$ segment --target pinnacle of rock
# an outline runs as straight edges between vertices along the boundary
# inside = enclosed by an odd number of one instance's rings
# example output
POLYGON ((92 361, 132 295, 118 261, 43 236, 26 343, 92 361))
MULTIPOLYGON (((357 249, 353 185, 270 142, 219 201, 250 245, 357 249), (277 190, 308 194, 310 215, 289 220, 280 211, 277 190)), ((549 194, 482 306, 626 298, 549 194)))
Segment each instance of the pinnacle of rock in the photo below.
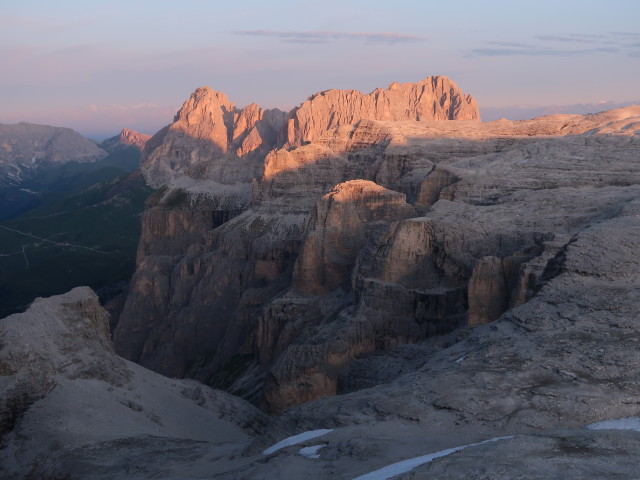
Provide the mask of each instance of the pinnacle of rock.
POLYGON ((126 145, 130 145, 138 147, 140 149, 142 149, 146 143, 151 137, 151 135, 144 134, 124 127, 118 137, 120 142, 126 145))
POLYGON ((151 136, 124 127, 119 134, 113 137, 107 139, 100 144, 101 147, 110 152, 123 148, 132 147, 142 150, 151 136))
MULTIPOLYGON (((178 112, 172 124, 156 134, 150 142, 151 148, 143 154, 142 165, 146 180, 151 185, 157 187, 173 183, 182 177, 198 180, 209 179, 224 184, 250 183, 252 178, 256 177, 260 168, 259 162, 275 145, 286 114, 276 109, 266 111, 253 103, 242 109, 238 109, 223 93, 215 91, 209 87, 201 87, 195 91, 178 112), (244 173, 237 171, 228 177, 227 173, 235 169, 227 164, 240 158, 245 161, 246 168, 244 173)), ((246 197, 246 193, 239 193, 239 197, 246 197)), ((245 200, 238 200, 244 205, 245 200)))

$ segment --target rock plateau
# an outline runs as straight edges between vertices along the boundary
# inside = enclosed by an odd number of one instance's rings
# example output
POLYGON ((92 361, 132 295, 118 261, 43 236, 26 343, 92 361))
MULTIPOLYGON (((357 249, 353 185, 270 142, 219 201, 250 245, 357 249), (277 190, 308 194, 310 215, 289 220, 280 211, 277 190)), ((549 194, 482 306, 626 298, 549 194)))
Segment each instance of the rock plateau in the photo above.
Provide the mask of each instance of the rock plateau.
POLYGON ((221 93, 199 88, 178 114, 174 123, 154 136, 145 146, 142 169, 148 181, 158 188, 147 204, 135 272, 124 308, 113 333, 116 353, 173 377, 191 377, 242 397, 275 416, 268 419, 247 403, 189 380, 165 380, 112 354, 101 319, 102 314, 85 289, 34 304, 28 318, 44 308, 59 312, 29 331, 24 316, 4 320, 0 365, 5 365, 5 454, 12 475, 25 465, 76 478, 281 478, 390 478, 377 470, 407 459, 412 466, 393 478, 585 478, 635 478, 640 435, 638 322, 640 278, 640 107, 628 107, 590 115, 556 115, 524 121, 480 122, 475 102, 444 77, 431 77, 417 84, 396 85, 369 93, 328 91, 315 95, 287 114, 250 107, 239 110, 221 93), (62 404, 56 412, 88 411, 59 396, 87 379, 130 403, 131 428, 106 440, 77 429, 71 454, 47 440, 37 447, 29 443, 56 422, 38 413, 62 404), (199 388, 206 412, 229 412, 202 436, 174 429, 206 413, 181 403, 166 420, 156 399, 172 401, 181 389, 199 388), (204 442, 185 446, 190 463, 173 458, 154 464, 168 449, 178 453, 175 437, 204 442), (43 374, 28 370, 25 340, 34 337, 35 359, 42 357, 43 374), (89 325, 82 333, 42 334, 49 327, 61 333, 73 325, 89 325), (154 384, 159 395, 144 396, 142 377, 154 384), (593 429, 588 424, 623 418, 623 422, 593 429), (131 474, 131 450, 139 468, 131 474))
POLYGON ((617 213, 634 195, 638 174, 632 155, 638 114, 636 106, 589 116, 559 115, 525 121, 480 123, 476 103, 445 77, 430 77, 416 84, 394 84, 366 95, 353 91, 327 91, 313 96, 276 123, 270 120, 270 135, 261 135, 261 154, 242 154, 234 140, 266 118, 255 105, 239 111, 223 94, 199 88, 179 112, 174 123, 151 140, 144 154, 143 173, 159 190, 145 212, 137 268, 125 307, 114 333, 118 353, 164 374, 194 377, 245 396, 273 413, 316 398, 350 390, 349 366, 362 357, 495 320, 506 311, 529 301, 557 270, 564 251, 580 231, 617 213))

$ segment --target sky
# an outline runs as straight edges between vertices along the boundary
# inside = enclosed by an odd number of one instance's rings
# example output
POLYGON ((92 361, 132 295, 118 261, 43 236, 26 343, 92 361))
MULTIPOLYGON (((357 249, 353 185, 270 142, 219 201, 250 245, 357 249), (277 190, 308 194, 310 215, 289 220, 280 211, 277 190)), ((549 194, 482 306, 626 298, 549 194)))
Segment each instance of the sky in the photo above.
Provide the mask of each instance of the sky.
POLYGON ((97 141, 114 135, 125 127, 151 134, 170 123, 178 109, 196 88, 206 85, 223 92, 240 108, 254 101, 265 108, 291 109, 316 92, 333 88, 369 91, 395 82, 416 82, 430 75, 446 75, 477 99, 483 119, 526 117, 549 111, 582 113, 620 104, 640 102, 640 1, 636 0, 393 0, 313 0, 281 1, 133 0, 87 1, 3 0, 0 5, 0 123, 32 122, 72 128, 97 141))

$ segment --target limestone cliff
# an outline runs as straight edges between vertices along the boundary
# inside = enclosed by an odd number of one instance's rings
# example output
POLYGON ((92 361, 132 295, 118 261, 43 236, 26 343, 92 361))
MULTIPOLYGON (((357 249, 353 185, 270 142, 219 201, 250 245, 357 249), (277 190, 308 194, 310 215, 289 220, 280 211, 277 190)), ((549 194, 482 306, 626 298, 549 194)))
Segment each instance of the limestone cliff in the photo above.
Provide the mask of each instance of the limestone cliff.
POLYGON ((294 271, 293 288, 303 294, 317 295, 330 292, 339 287, 350 285, 352 271, 359 252, 366 244, 374 229, 389 222, 417 215, 415 211, 406 201, 404 195, 380 186, 371 181, 353 180, 338 185, 319 200, 310 216, 304 242, 294 271))
POLYGON ((522 122, 398 122, 367 120, 338 127, 310 144, 269 154, 261 177, 252 182, 250 207, 233 215, 224 197, 199 196, 176 188, 162 188, 150 199, 136 273, 128 300, 128 314, 115 329, 119 349, 129 349, 140 362, 175 375, 188 374, 225 387, 280 415, 269 420, 245 403, 193 381, 163 378, 113 355, 108 342, 105 315, 89 289, 77 289, 61 297, 36 301, 28 312, 0 322, 0 414, 4 436, 0 456, 0 476, 11 478, 215 478, 228 479, 334 478, 344 480, 401 474, 403 478, 608 478, 636 478, 640 428, 639 269, 640 231, 640 106, 585 116, 553 116, 522 122))
POLYGON ((100 147, 110 152, 123 147, 133 147, 141 151, 144 147, 146 143, 152 136, 145 134, 126 128, 124 128, 119 134, 104 141, 100 144, 100 147))
POLYGON ((527 302, 549 282, 567 244, 576 233, 616 214, 634 195, 639 173, 632 159, 639 112, 636 107, 590 116, 552 116, 529 121, 480 123, 472 99, 453 95, 449 81, 439 76, 416 85, 398 85, 361 98, 352 92, 319 94, 292 112, 277 137, 276 122, 254 105, 239 111, 222 95, 205 88, 197 91, 178 114, 175 123, 148 141, 143 169, 150 180, 166 187, 158 192, 145 214, 137 267, 125 308, 114 333, 117 350, 131 359, 173 376, 190 375, 240 394, 277 413, 308 400, 352 389, 356 382, 347 372, 361 358, 409 343, 416 343, 495 320, 510 308, 527 302), (431 90, 449 92, 440 106, 466 120, 440 122, 440 113, 423 121, 431 90), (312 113, 314 100, 325 106, 312 113), (339 111, 331 122, 317 122, 339 111), (362 111, 353 106, 373 102, 362 111))
POLYGON ((187 178, 192 181, 209 180, 221 185, 233 186, 249 182, 260 175, 262 157, 276 145, 277 135, 284 123, 285 113, 278 110, 263 110, 254 103, 240 110, 223 93, 214 91, 207 86, 196 90, 178 112, 172 124, 156 134, 143 154, 143 171, 148 183, 154 187, 172 185, 181 179, 187 178))
MULTIPOLYGON (((115 337, 118 352, 166 373, 183 376, 196 362, 208 357, 216 368, 242 352, 251 351, 251 323, 256 322, 263 304, 291 285, 291 276, 309 212, 318 198, 344 180, 369 178, 394 185, 402 174, 400 157, 392 168, 376 157, 387 140, 387 130, 363 118, 355 125, 346 125, 336 134, 328 134, 325 144, 302 146, 293 153, 279 148, 285 141, 285 114, 277 110, 264 110, 254 104, 239 110, 221 93, 206 87, 197 89, 177 114, 173 124, 157 133, 147 144, 143 153, 142 168, 146 179, 153 186, 162 187, 150 202, 143 218, 143 231, 138 252, 138 266, 115 337), (350 167, 349 152, 368 152, 358 164, 350 167), (212 248, 212 242, 221 249, 202 258, 212 248), (352 170, 345 173, 338 164, 352 170)), ((422 90, 439 85, 457 98, 467 98, 447 79, 440 77, 432 82, 419 82, 414 89, 422 90)), ((399 92, 387 97, 393 111, 401 111, 406 100, 399 92)), ((353 107, 346 102, 339 107, 347 110, 353 107)), ((400 89, 412 90, 407 83, 400 89)))
POLYGON ((287 125, 287 145, 298 146, 317 139, 333 128, 343 125, 353 124, 363 119, 387 121, 402 121, 406 120, 427 121, 454 120, 479 120, 480 116, 475 99, 462 93, 454 82, 444 76, 432 76, 416 83, 392 83, 386 90, 379 88, 368 94, 353 90, 344 91, 332 90, 317 93, 291 112, 287 125))

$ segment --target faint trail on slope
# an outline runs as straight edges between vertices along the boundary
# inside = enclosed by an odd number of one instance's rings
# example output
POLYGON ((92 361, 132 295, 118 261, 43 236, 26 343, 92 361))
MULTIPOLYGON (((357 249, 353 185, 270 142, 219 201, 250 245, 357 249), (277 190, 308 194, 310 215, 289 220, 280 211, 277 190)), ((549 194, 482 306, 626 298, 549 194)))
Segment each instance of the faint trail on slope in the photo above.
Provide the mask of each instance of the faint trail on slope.
MULTIPOLYGON (((86 249, 94 252, 99 253, 105 254, 109 252, 102 251, 89 247, 73 243, 63 242, 56 242, 48 239, 52 237, 66 232, 56 233, 47 238, 43 238, 29 233, 24 232, 4 226, 0 225, 0 228, 16 233, 30 237, 40 241, 40 243, 34 246, 39 246, 45 242, 53 244, 59 246, 64 246, 80 248, 86 249)), ((23 254, 24 252, 24 246, 23 248, 23 254)))
POLYGON ((39 247, 43 243, 46 241, 48 241, 53 237, 58 235, 62 235, 68 232, 59 232, 61 233, 56 233, 51 235, 45 239, 34 245, 37 247, 39 247))

